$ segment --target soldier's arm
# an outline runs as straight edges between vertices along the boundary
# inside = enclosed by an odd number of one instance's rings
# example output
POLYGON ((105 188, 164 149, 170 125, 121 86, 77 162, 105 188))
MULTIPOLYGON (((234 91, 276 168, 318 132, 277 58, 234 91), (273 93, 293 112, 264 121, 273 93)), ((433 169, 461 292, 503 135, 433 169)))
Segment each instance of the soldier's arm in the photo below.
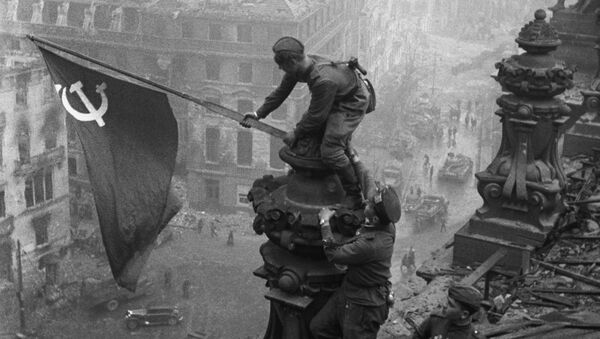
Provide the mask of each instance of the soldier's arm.
POLYGON ((338 245, 325 246, 324 251, 328 260, 336 264, 347 265, 356 265, 365 263, 372 259, 373 255, 373 251, 372 247, 368 242, 369 240, 360 237, 355 241, 346 244, 338 245))
POLYGON ((335 100, 335 95, 337 91, 337 84, 330 80, 319 80, 311 87, 311 101, 307 112, 302 116, 301 120, 297 123, 295 131, 296 135, 300 136, 308 134, 322 129, 327 119, 335 100))
POLYGON ((285 74, 279 86, 270 94, 266 97, 264 102, 262 106, 256 110, 257 116, 260 118, 266 118, 270 113, 276 109, 282 104, 292 91, 297 83, 296 79, 289 75, 285 74))

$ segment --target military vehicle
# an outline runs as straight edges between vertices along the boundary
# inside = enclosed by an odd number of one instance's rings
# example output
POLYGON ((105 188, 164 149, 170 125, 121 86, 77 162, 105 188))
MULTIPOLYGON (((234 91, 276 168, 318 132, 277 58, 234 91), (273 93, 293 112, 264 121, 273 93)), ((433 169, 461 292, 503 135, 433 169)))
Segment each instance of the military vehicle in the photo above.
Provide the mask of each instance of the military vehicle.
POLYGON ((403 178, 401 168, 395 165, 391 165, 384 168, 382 172, 383 178, 383 182, 391 187, 395 189, 398 194, 402 193, 403 183, 403 178))
POLYGON ((405 198, 404 202, 402 204, 402 209, 403 207, 405 213, 410 214, 416 212, 416 211, 421 204, 422 202, 422 196, 419 195, 415 193, 408 193, 405 198))
POLYGON ((450 152, 445 160, 444 164, 438 171, 438 179, 443 180, 464 182, 469 180, 473 173, 473 162, 470 157, 466 156, 462 154, 455 154, 450 152))
POLYGON ((424 195, 421 203, 415 212, 416 216, 416 224, 419 229, 428 225, 440 225, 443 220, 447 217, 449 201, 445 197, 441 195, 424 195))

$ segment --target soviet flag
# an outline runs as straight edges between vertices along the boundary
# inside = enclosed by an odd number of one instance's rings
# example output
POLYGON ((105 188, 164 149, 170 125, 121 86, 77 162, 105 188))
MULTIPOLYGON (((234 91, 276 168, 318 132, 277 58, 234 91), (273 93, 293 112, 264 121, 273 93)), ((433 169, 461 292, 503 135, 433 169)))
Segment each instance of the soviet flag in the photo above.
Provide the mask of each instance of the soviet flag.
POLYGON ((38 45, 58 94, 67 114, 67 122, 73 126, 80 141, 84 152, 91 186, 99 219, 101 234, 113 275, 119 285, 133 291, 143 267, 153 247, 157 236, 179 209, 178 203, 170 191, 171 180, 175 164, 178 142, 177 123, 165 94, 126 81, 120 80, 70 61, 38 45))

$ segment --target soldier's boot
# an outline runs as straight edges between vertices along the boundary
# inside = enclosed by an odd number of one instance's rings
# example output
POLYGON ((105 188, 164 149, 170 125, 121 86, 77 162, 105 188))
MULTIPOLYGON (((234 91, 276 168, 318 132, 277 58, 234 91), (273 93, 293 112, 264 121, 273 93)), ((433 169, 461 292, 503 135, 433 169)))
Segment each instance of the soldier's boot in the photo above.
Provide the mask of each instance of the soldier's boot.
POLYGON ((351 210, 361 209, 363 204, 363 199, 361 190, 359 185, 359 181, 352 164, 348 164, 348 165, 341 169, 336 170, 336 173, 340 179, 343 188, 345 192, 345 198, 341 206, 351 210))

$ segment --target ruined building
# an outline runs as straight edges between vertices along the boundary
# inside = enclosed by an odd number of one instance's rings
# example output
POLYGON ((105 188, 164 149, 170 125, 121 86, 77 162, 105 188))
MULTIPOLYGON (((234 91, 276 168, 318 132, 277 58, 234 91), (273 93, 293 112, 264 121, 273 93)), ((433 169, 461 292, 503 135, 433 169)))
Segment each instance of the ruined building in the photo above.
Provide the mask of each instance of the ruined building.
POLYGON ((2 59, 0 82, 0 102, 4 103, 0 110, 0 161, 1 165, 0 202, 0 280, 17 282, 17 241, 21 245, 23 279, 27 288, 33 289, 45 284, 58 284, 62 279, 59 262, 67 255, 67 246, 71 243, 68 206, 68 178, 66 170, 66 148, 67 140, 63 114, 55 99, 55 94, 45 67, 34 58, 16 52, 6 54, 2 59))

